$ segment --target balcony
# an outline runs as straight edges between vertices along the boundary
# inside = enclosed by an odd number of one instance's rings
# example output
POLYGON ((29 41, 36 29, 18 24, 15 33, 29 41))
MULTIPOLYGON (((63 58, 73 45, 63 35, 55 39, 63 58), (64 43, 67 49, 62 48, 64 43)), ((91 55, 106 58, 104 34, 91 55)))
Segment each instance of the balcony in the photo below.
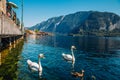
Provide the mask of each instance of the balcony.
POLYGON ((15 22, 8 16, 1 11, 0 12, 0 36, 4 37, 3 36, 5 37, 9 36, 13 36, 22 35, 22 32, 19 25, 15 24, 17 23, 15 22))

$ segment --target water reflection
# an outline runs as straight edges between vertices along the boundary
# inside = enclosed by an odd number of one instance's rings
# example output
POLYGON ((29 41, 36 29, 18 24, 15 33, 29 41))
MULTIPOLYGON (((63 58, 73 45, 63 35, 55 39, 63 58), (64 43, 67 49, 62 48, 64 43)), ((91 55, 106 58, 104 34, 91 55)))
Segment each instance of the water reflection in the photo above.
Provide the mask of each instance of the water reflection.
POLYGON ((34 35, 34 38, 31 38, 35 41, 31 41, 32 42, 36 41, 34 42, 37 44, 42 44, 48 46, 58 47, 67 48, 67 50, 70 46, 74 45, 78 48, 77 49, 90 52, 92 51, 102 53, 100 52, 105 52, 112 51, 118 49, 120 49, 120 46, 116 46, 116 45, 120 45, 119 39, 118 41, 116 37, 116 40, 115 40, 111 37, 93 37, 89 36, 85 37, 86 36, 82 37, 78 37, 66 36, 46 36, 48 37, 44 36, 37 36, 35 37, 34 35))
POLYGON ((28 76, 28 78, 34 80, 38 79, 35 74, 34 76, 29 73, 28 69, 24 68, 26 67, 26 62, 24 62, 28 59, 26 57, 32 58, 30 59, 37 62, 36 55, 41 52, 46 54, 47 57, 46 58, 43 62, 44 72, 44 77, 45 77, 49 80, 74 80, 76 79, 72 76, 71 76, 70 72, 75 71, 80 71, 84 68, 85 72, 84 80, 92 80, 92 78, 94 78, 98 80, 104 80, 102 79, 109 80, 119 80, 119 75, 120 71, 119 66, 120 68, 119 62, 120 64, 120 40, 119 38, 115 38, 109 37, 111 38, 105 37, 88 37, 90 36, 85 37, 81 37, 63 36, 40 36, 39 38, 35 38, 31 39, 33 37, 30 37, 25 45, 24 54, 23 52, 23 57, 26 58, 25 60, 21 60, 21 63, 25 65, 22 67, 20 79, 26 80, 28 76), (63 61, 61 54, 64 52, 65 53, 70 53, 70 46, 72 46, 72 45, 76 46, 77 50, 75 52, 76 61, 75 64, 68 63, 63 61), (24 75, 25 77, 27 74, 27 77, 23 79, 24 75), (32 52, 31 50, 32 48, 32 52), (93 75, 95 76, 92 76, 93 75))
POLYGON ((89 51, 93 50, 97 52, 107 52, 117 48, 117 47, 120 48, 120 47, 119 47, 115 45, 120 45, 120 42, 116 40, 111 39, 113 38, 109 39, 111 38, 101 37, 82 37, 84 38, 79 38, 79 45, 82 45, 80 46, 83 50, 88 51, 89 51))
POLYGON ((15 79, 16 80, 18 75, 17 68, 18 68, 17 64, 19 59, 18 55, 19 56, 22 50, 22 48, 24 43, 25 42, 21 41, 17 44, 12 46, 7 49, 3 50, 0 54, 0 58, 1 56, 0 61, 1 65, 0 66, 0 80, 14 80, 15 79))
POLYGON ((105 56, 103 57, 108 57, 112 55, 113 56, 118 56, 119 58, 120 54, 119 56, 120 48, 120 43, 119 38, 109 37, 100 37, 86 36, 80 37, 64 36, 60 36, 56 35, 52 36, 41 36, 32 35, 28 36, 29 43, 38 44, 43 44, 41 45, 45 46, 43 45, 53 47, 59 48, 58 47, 62 48, 69 49, 69 47, 73 45, 76 46, 77 50, 80 50, 84 52, 84 53, 89 52, 89 53, 94 52, 92 56, 94 57, 95 56, 101 57, 105 56), (103 54, 105 53, 109 53, 109 55, 107 54, 103 54), (98 53, 99 54, 94 54, 94 53, 98 53), (114 55, 114 54, 118 54, 119 55, 114 55))
POLYGON ((2 62, 1 59, 1 52, 0 54, 0 67, 2 63, 1 62, 2 62))

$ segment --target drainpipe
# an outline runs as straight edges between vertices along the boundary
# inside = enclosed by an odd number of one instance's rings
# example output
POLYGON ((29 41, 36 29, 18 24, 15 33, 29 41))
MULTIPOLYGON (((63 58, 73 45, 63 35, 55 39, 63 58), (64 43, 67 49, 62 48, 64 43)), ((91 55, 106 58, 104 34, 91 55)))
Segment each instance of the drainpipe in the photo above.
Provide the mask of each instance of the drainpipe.
POLYGON ((21 26, 22 34, 24 34, 24 29, 23 16, 23 3, 24 5, 23 0, 21 0, 21 26))

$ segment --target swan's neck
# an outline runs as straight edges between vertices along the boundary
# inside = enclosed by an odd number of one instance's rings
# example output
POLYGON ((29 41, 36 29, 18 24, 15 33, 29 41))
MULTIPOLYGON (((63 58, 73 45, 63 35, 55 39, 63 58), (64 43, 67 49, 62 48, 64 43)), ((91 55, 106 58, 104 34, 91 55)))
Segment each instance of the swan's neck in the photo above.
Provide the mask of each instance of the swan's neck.
POLYGON ((82 76, 84 76, 84 72, 82 72, 82 76))
POLYGON ((71 49, 72 57, 74 57, 74 54, 73 49, 71 49))
POLYGON ((38 63, 39 67, 38 71, 39 75, 40 78, 42 74, 42 68, 40 59, 39 57, 38 63))
POLYGON ((72 48, 71 50, 73 62, 75 62, 74 52, 72 48))
POLYGON ((41 64, 40 57, 38 61, 39 69, 41 68, 41 64))

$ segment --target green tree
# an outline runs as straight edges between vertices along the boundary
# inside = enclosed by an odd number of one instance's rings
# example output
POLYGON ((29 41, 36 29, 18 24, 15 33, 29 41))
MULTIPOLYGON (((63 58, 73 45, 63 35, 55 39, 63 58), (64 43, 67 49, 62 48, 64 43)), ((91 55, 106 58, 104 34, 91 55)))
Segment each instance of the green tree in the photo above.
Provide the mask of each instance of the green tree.
POLYGON ((37 29, 33 30, 37 33, 40 31, 37 29))

